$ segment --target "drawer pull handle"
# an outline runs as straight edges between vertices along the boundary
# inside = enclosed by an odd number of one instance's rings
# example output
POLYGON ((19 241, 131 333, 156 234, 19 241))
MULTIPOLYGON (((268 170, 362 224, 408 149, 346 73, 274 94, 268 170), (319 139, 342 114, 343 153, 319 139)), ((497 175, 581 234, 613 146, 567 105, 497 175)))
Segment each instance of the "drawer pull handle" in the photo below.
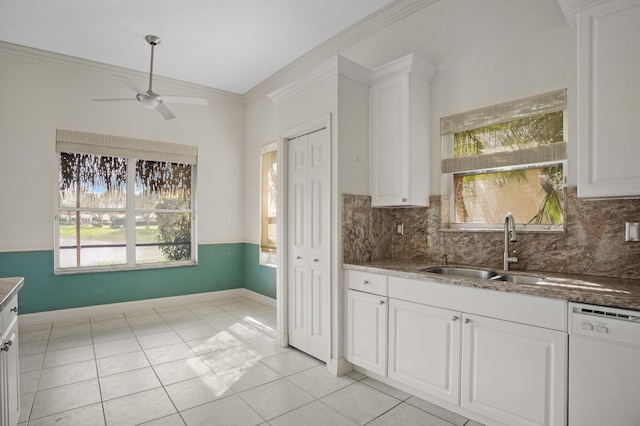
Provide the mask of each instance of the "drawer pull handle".
POLYGON ((457 321, 458 317, 454 315, 454 316, 451 317, 452 322, 453 321, 457 321))
POLYGON ((11 312, 16 312, 18 311, 18 307, 16 306, 10 309, 11 312))
POLYGON ((380 300, 379 303, 381 305, 383 305, 385 302, 382 300, 380 300))
POLYGON ((368 280, 364 280, 363 283, 363 285, 368 285, 369 283, 369 281, 368 280))
POLYGON ((401 201, 404 202, 402 203, 407 202, 407 198, 402 198, 401 201))
POLYGON ((15 333, 13 333, 10 339, 4 343, 0 349, 0 351, 4 351, 7 352, 10 350, 10 346, 11 348, 13 342, 12 342, 15 338, 16 337, 15 333))
POLYGON ((312 261, 316 262, 319 262, 319 259, 315 259, 312 261))
POLYGON ((471 323, 471 319, 467 318, 464 320, 465 324, 467 324, 471 323))
POLYGON ((302 259, 301 256, 296 256, 296 260, 301 260, 302 259))

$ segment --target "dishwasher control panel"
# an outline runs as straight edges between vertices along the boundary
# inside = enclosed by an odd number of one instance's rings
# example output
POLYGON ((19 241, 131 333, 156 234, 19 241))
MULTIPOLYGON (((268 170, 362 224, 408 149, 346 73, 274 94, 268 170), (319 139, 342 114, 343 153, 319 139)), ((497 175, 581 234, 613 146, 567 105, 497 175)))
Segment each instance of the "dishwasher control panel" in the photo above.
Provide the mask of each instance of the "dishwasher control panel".
POLYGON ((570 322, 569 327, 569 333, 575 335, 590 336, 596 338, 637 345, 640 345, 640 335, 639 331, 640 323, 640 312, 631 311, 584 304, 569 303, 569 318, 570 322))

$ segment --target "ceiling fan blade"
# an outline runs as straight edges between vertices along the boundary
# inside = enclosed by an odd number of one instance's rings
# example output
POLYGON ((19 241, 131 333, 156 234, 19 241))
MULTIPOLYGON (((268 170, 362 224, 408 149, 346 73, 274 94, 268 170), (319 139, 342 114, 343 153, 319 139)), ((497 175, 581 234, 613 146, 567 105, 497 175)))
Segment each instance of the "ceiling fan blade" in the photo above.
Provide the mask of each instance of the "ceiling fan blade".
POLYGON ((127 77, 126 76, 114 74, 114 76, 120 78, 123 84, 124 84, 131 89, 137 94, 141 93, 145 92, 137 86, 134 82, 127 77))
POLYGON ((208 105, 208 100, 204 98, 198 97, 174 96, 168 96, 162 95, 163 102, 170 103, 182 103, 200 105, 204 105, 204 106, 208 105))
POLYGON ((137 99, 135 98, 104 98, 102 99, 92 99, 93 101, 100 102, 110 102, 129 101, 137 101, 137 99))
POLYGON ((175 116, 165 105, 161 104, 155 108, 163 117, 166 120, 174 119, 176 117, 175 116))

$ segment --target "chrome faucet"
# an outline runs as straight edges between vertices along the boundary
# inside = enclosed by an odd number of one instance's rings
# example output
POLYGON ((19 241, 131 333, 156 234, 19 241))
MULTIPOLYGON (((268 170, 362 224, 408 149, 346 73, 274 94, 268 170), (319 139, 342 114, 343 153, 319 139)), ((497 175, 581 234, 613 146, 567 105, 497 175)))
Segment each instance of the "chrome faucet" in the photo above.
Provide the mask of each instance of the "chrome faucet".
POLYGON ((506 215, 504 225, 504 243, 503 266, 503 270, 508 271, 510 263, 518 263, 518 258, 514 256, 509 256, 509 242, 517 242, 515 221, 511 212, 508 212, 506 215))

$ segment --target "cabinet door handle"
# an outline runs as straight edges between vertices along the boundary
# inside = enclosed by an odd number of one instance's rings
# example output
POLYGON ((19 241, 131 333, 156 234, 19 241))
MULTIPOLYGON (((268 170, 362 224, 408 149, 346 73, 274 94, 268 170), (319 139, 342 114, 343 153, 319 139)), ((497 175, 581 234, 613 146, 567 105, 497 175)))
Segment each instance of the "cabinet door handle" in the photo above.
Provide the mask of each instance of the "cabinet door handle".
POLYGON ((10 309, 11 312, 16 312, 18 311, 18 307, 16 306, 10 309))
POLYGON ((10 339, 4 343, 0 349, 0 351, 4 351, 7 352, 9 351, 11 346, 12 346, 12 343, 16 336, 15 333, 13 333, 10 339))
POLYGON ((386 302, 384 300, 380 300, 379 303, 381 305, 382 305, 386 302))
POLYGON ((368 280, 364 280, 363 283, 363 285, 368 285, 369 283, 369 281, 368 280))
POLYGON ((467 318, 466 317, 464 321, 466 323, 464 324, 468 324, 471 323, 471 319, 467 318))
POLYGON ((403 202, 407 202, 407 198, 402 198, 401 201, 403 202))
POLYGON ((300 260, 303 258, 300 256, 296 256, 296 260, 300 260))
POLYGON ((315 259, 312 261, 316 262, 319 262, 319 259, 315 259))
POLYGON ((455 316, 455 315, 451 317, 452 322, 453 321, 457 321, 458 317, 459 316, 455 316))

